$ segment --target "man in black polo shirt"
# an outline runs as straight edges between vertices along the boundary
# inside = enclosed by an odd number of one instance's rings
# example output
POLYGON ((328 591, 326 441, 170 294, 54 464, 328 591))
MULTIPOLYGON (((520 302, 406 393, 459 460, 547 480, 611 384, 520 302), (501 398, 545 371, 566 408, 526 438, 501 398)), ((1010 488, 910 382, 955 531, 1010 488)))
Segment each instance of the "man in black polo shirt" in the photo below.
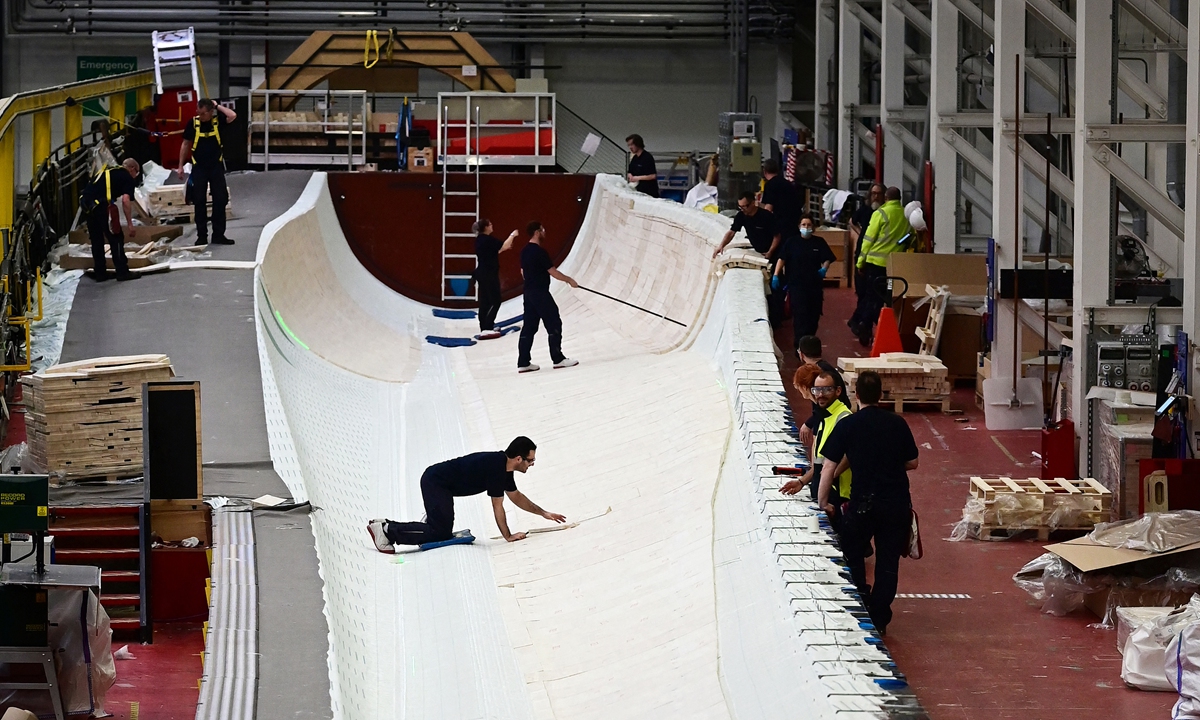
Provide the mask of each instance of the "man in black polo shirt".
POLYGON ((430 466, 422 475, 420 483, 426 514, 425 522, 396 522, 385 519, 374 519, 368 525, 368 530, 378 551, 394 554, 394 544, 417 545, 448 540, 453 535, 454 497, 468 496, 486 492, 491 499, 495 520, 504 538, 511 543, 526 538, 526 532, 512 533, 507 524, 503 501, 505 494, 520 509, 558 523, 565 522, 565 516, 543 510, 516 488, 513 471, 524 473, 536 462, 536 446, 528 437, 520 436, 513 440, 505 451, 474 453, 430 466))
POLYGON ((732 240, 736 233, 744 229, 751 246, 770 260, 774 259, 781 241, 774 216, 771 212, 760 207, 751 192, 743 192, 738 198, 738 211, 730 228, 713 254, 714 259, 719 256, 732 240))
POLYGON ((798 233, 798 224, 802 209, 795 185, 781 175, 778 161, 768 158, 763 164, 763 176, 765 180, 761 202, 763 208, 773 213, 777 224, 777 230, 784 240, 798 233))
POLYGON ((631 154, 627 177, 629 182, 636 183, 636 190, 655 198, 659 198, 657 167, 653 156, 644 150, 644 142, 641 136, 637 134, 631 134, 626 139, 627 145, 631 154))
POLYGON ((123 161, 122 165, 104 169, 86 186, 81 195, 81 209, 85 217, 91 244, 94 266, 93 279, 98 282, 106 281, 109 277, 105 255, 105 243, 110 247, 116 279, 121 282, 141 277, 130 272, 124 248, 124 234, 119 222, 116 205, 120 202, 131 236, 133 232, 131 204, 137 178, 140 174, 140 166, 136 160, 130 158, 123 161))
POLYGON ((229 197, 225 176, 221 136, 221 129, 236 119, 236 112, 207 98, 199 101, 196 116, 184 126, 183 141, 180 148, 179 169, 180 174, 190 155, 192 162, 190 182, 197 234, 196 244, 207 244, 209 237, 207 195, 211 192, 213 202, 212 213, 212 240, 214 244, 230 245, 235 243, 225 236, 226 222, 225 212, 229 197))
POLYGON ((807 335, 816 335, 823 310, 823 281, 829 266, 837 259, 824 239, 815 233, 814 217, 808 212, 801 214, 798 234, 787 239, 784 243, 774 270, 772 288, 777 290, 781 278, 786 285, 793 318, 794 342, 807 335))
POLYGON ((551 259, 541 244, 545 236, 545 229, 539 221, 532 221, 526 228, 531 240, 522 250, 520 257, 524 286, 523 324, 519 339, 518 372, 523 373, 540 370, 539 366, 532 364, 531 359, 532 344, 540 323, 545 323, 548 339, 549 349, 554 369, 577 366, 578 360, 566 358, 561 349, 562 333, 562 323, 558 308, 550 292, 550 281, 552 277, 568 284, 574 288, 580 287, 576 281, 555 268, 551 259))
POLYGON ((822 448, 823 465, 817 503, 833 516, 832 508, 828 506, 831 489, 836 478, 849 467, 853 474, 850 498, 844 509, 842 549, 854 583, 869 611, 874 625, 883 635, 892 618, 891 604, 897 591, 899 560, 906 549, 912 521, 908 471, 918 468, 918 451, 910 429, 902 417, 877 406, 882 394, 880 375, 872 371, 863 371, 856 380, 856 394, 861 407, 859 411, 843 419, 836 425, 822 448), (876 557, 873 589, 866 581, 864 561, 872 538, 876 557))

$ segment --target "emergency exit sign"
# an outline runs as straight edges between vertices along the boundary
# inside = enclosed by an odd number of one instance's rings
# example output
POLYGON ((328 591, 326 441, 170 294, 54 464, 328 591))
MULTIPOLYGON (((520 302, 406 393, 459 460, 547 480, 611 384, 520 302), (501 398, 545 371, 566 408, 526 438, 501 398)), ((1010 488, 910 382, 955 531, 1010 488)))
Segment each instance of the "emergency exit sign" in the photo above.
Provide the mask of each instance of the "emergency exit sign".
MULTIPOLYGON (((138 58, 134 56, 77 56, 77 80, 87 80, 136 71, 138 67, 138 58)), ((99 98, 82 102, 84 116, 107 117, 109 106, 108 98, 99 98)), ((131 92, 126 94, 126 112, 131 114, 136 111, 136 92, 131 92)))

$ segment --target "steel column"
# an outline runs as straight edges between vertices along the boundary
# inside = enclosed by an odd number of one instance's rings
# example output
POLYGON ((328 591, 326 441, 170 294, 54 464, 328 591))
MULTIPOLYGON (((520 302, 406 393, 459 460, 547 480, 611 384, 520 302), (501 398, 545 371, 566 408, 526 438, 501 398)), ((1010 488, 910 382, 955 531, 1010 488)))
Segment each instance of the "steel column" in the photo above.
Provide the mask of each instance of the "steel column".
POLYGON ((837 25, 838 3, 834 0, 819 0, 816 11, 815 44, 815 55, 814 111, 816 120, 815 137, 816 148, 832 152, 836 151, 836 144, 838 115, 836 108, 838 101, 838 95, 835 87, 839 78, 836 65, 837 57, 838 30, 837 25))
MULTIPOLYGON (((1183 325, 1194 345, 1200 317, 1200 294, 1197 287, 1200 282, 1200 204, 1197 191, 1200 186, 1200 41, 1192 40, 1187 46, 1186 151, 1184 181, 1188 196, 1184 211, 1184 260, 1180 275, 1184 278, 1183 325)), ((1193 1, 1188 4, 1188 28, 1200 28, 1200 2, 1193 1)), ((1188 387, 1194 392, 1194 379, 1188 387)))
POLYGON ((64 142, 69 144, 68 150, 73 151, 80 146, 80 139, 83 133, 82 118, 82 104, 76 102, 74 105, 64 106, 64 142))
POLYGON ((126 113, 125 108, 125 93, 118 93, 109 96, 109 110, 108 114, 111 120, 115 120, 123 126, 125 122, 126 113))
POLYGON ((905 27, 906 23, 904 15, 893 2, 884 2, 881 7, 882 17, 881 27, 880 120, 883 130, 884 143, 883 158, 883 182, 889 186, 904 187, 904 149, 899 126, 900 121, 893 113, 904 109, 904 96, 906 67, 905 27))
MULTIPOLYGON (((1113 205, 1111 177, 1096 157, 1094 146, 1089 145, 1086 129, 1089 124, 1110 124, 1115 121, 1114 44, 1112 15, 1115 11, 1115 0, 1096 0, 1095 7, 1080 15, 1076 29, 1076 73, 1075 192, 1075 207, 1088 209, 1077 213, 1074 222, 1074 256, 1073 335, 1077 355, 1072 382, 1072 415, 1081 433, 1087 433, 1087 360, 1085 354, 1089 341, 1088 307, 1106 307, 1109 297, 1110 256, 1110 239, 1113 233, 1112 211, 1113 205)), ((1081 442, 1080 467, 1087 467, 1086 442, 1081 442)))
POLYGON ((958 26, 958 12, 949 0, 931 0, 931 42, 930 121, 936 124, 932 127, 930 148, 932 165, 934 169, 934 204, 932 216, 935 253, 954 253, 957 249, 957 228, 958 191, 957 152, 942 131, 940 116, 957 113, 959 85, 957 56, 959 43, 958 26))
POLYGON ((40 165, 49 157, 51 150, 51 114, 49 110, 33 113, 32 122, 32 167, 35 175, 40 165))
MULTIPOLYGON (((1024 214, 1024 189, 1019 180, 1016 155, 1013 146, 1003 140, 1003 121, 1013 122, 1023 106, 1023 97, 1026 90, 1024 66, 1026 13, 1024 3, 1002 2, 996 5, 994 48, 995 83, 994 87, 992 163, 992 187, 993 199, 992 234, 995 241, 997 268, 1011 269, 1022 257, 1024 214), (1020 95, 1016 92, 1019 80, 1020 95)), ((998 301, 992 355, 993 377, 1011 377, 1014 356, 1019 357, 1019 348, 1013 346, 1015 316, 1012 301, 998 301)))
POLYGON ((850 0, 841 0, 839 12, 838 43, 837 147, 838 187, 849 189, 851 181, 858 176, 861 170, 859 160, 861 153, 856 125, 860 124, 855 108, 861 101, 861 59, 862 25, 853 10, 858 4, 850 0))

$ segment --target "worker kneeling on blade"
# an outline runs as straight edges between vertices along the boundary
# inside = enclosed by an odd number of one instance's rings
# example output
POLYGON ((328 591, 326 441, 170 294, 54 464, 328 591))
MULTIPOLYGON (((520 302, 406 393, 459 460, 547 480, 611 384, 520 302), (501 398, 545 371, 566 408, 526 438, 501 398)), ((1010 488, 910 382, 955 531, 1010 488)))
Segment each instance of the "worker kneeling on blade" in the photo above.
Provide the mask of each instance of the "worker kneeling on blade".
POLYGON ((421 545, 449 540, 453 536, 454 510, 454 497, 469 496, 485 492, 491 499, 496 523, 504 538, 511 543, 526 538, 525 532, 511 533, 507 523, 503 502, 505 494, 518 508, 558 523, 566 522, 563 515, 543 510, 517 489, 512 472, 526 473, 536 460, 536 445, 528 437, 517 436, 504 451, 474 453, 430 466, 422 475, 420 483, 426 514, 425 522, 397 522, 385 519, 371 520, 367 527, 377 549, 384 553, 394 553, 394 544, 421 545))

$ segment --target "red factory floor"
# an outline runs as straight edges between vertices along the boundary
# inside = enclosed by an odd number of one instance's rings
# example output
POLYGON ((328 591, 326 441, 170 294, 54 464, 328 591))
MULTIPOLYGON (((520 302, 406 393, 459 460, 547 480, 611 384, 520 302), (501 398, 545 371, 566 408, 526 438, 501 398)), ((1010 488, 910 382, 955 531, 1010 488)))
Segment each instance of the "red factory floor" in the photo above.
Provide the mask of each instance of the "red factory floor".
MULTIPOLYGON (((1176 695, 1132 690, 1122 684, 1114 630, 1088 627, 1098 620, 1087 610, 1060 618, 1042 613, 1033 600, 1013 583, 1011 576, 1027 562, 1041 554, 1043 542, 1020 540, 1005 542, 948 542, 950 526, 960 518, 971 476, 1034 476, 1039 472, 1031 453, 1039 449, 1038 433, 1031 431, 988 432, 971 388, 956 389, 952 407, 964 410, 965 423, 935 411, 905 413, 921 453, 921 468, 910 474, 914 504, 921 518, 925 556, 917 561, 901 560, 899 592, 907 594, 968 594, 970 599, 897 599, 885 643, 933 720, 1116 718, 1167 717, 1176 695)), ((852 289, 826 289, 820 336, 825 343, 824 357, 834 363, 837 357, 869 354, 845 327, 855 301, 852 289)), ((794 356, 782 373, 798 418, 807 417, 808 405, 789 386, 796 363, 794 356)), ((789 321, 776 335, 778 345, 788 351, 793 346, 789 321)))
MULTIPOLYGON (((202 672, 201 653, 203 649, 202 627, 201 623, 158 623, 155 630, 154 643, 146 646, 130 641, 128 648, 134 659, 116 661, 117 680, 106 696, 105 708, 117 720, 183 720, 195 717, 199 694, 198 681, 202 672)), ((125 645, 123 641, 113 640, 114 651, 125 645)))

